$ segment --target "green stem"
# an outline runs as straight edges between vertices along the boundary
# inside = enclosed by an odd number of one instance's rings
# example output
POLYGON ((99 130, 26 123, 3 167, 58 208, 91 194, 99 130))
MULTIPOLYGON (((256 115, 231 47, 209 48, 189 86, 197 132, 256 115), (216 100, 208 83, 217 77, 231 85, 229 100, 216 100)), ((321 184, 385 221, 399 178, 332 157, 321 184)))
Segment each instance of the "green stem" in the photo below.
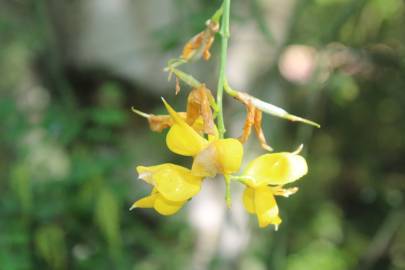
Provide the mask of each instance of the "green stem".
POLYGON ((224 87, 225 92, 229 95, 233 97, 236 97, 238 93, 238 92, 232 89, 229 85, 227 80, 225 80, 224 87))
POLYGON ((225 198, 228 209, 229 208, 231 207, 231 189, 230 191, 231 177, 228 175, 224 175, 226 185, 226 189, 225 198))
MULTIPOLYGON (((220 35, 221 33, 221 48, 220 69, 218 82, 217 89, 217 104, 218 110, 217 119, 217 123, 219 135, 219 138, 223 138, 226 131, 224 122, 223 113, 223 95, 224 87, 226 80, 226 74, 225 76, 227 58, 228 40, 230 35, 229 31, 230 9, 230 0, 223 0, 222 9, 222 17, 220 35)), ((226 195, 225 195, 227 206, 230 207, 231 205, 231 197, 230 184, 231 180, 229 176, 225 174, 226 190, 226 195)))
POLYGON ((220 69, 218 82, 217 89, 217 97, 218 115, 217 122, 219 134, 219 138, 223 138, 226 131, 223 116, 223 93, 225 81, 225 75, 227 55, 228 43, 229 35, 230 37, 229 30, 230 6, 230 0, 223 0, 223 12, 220 32, 221 36, 221 50, 220 69))

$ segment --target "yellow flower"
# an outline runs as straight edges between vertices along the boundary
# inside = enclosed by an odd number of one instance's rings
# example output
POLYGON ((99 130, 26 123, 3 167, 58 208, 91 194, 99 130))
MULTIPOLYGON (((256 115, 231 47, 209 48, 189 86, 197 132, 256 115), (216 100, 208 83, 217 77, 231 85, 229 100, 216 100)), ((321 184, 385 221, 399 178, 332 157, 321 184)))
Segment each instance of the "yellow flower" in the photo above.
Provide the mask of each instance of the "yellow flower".
POLYGON ((239 170, 241 164, 243 153, 243 145, 236 139, 231 138, 223 139, 219 139, 217 134, 213 135, 209 135, 207 139, 199 134, 181 118, 169 104, 163 99, 166 108, 172 118, 174 123, 167 134, 166 141, 168 147, 171 151, 180 155, 194 157, 192 169, 193 174, 201 177, 214 176, 218 173, 221 173, 225 175, 233 173, 239 170))
POLYGON ((302 156, 298 155, 300 149, 292 153, 285 152, 262 155, 250 162, 241 177, 247 186, 244 192, 243 199, 244 206, 249 213, 258 215, 257 216, 260 227, 265 227, 271 224, 275 225, 276 229, 282 220, 279 216, 279 211, 274 195, 287 197, 296 192, 299 188, 284 189, 282 186, 297 180, 306 174, 308 170, 306 161, 302 156))
POLYGON ((150 195, 139 200, 134 203, 133 204, 130 209, 131 210, 135 208, 153 208, 159 213, 162 215, 172 215, 178 212, 181 208, 184 205, 185 201, 181 202, 177 202, 171 201, 168 200, 164 197, 155 189, 153 189, 150 195))
POLYGON ((248 186, 257 187, 268 185, 284 185, 296 181, 307 173, 308 169, 306 160, 296 152, 291 153, 287 152, 282 152, 278 153, 266 154, 260 156, 249 163, 242 176, 246 180, 245 182, 248 186))
POLYGON ((275 225, 276 229, 281 222, 281 218, 279 216, 279 210, 276 202, 271 188, 267 186, 255 188, 247 187, 245 190, 243 196, 243 202, 246 209, 249 213, 257 215, 258 221, 261 228, 265 227, 271 224, 275 225))
POLYGON ((201 187, 202 178, 197 176, 193 175, 189 169, 174 164, 167 163, 159 165, 146 167, 144 166, 139 166, 136 168, 139 175, 139 178, 154 186, 152 193, 148 196, 137 201, 132 205, 131 209, 136 207, 147 208, 153 208, 162 215, 170 215, 176 213, 184 204, 188 200, 200 191, 201 187))

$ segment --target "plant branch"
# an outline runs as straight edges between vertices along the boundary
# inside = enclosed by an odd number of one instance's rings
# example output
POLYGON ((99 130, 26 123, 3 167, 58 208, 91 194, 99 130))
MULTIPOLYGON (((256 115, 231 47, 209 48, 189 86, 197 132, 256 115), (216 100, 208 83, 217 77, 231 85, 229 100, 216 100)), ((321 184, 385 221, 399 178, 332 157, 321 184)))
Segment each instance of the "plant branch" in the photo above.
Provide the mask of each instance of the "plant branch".
POLYGON ((227 59, 228 40, 230 35, 229 32, 230 8, 230 0, 223 0, 223 12, 220 32, 221 36, 221 50, 220 69, 218 82, 217 89, 217 99, 218 113, 217 122, 219 134, 219 138, 223 138, 226 131, 223 116, 223 95, 225 80, 226 63, 227 59))

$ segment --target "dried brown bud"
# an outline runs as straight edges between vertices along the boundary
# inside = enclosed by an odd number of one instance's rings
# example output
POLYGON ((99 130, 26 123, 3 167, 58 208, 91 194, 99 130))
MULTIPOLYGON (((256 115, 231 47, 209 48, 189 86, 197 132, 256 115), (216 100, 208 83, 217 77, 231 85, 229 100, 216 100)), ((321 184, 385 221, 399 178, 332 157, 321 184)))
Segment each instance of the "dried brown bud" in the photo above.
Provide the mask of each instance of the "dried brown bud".
MULTIPOLYGON (((137 114, 147 119, 151 130, 156 132, 160 132, 167 128, 171 127, 173 125, 173 121, 170 115, 158 115, 148 114, 138 110, 132 107, 132 111, 137 114)), ((178 112, 178 115, 185 120, 186 118, 186 113, 184 112, 178 112)))
POLYGON ((270 151, 274 150, 267 144, 262 128, 262 111, 261 111, 255 107, 249 95, 244 93, 238 92, 236 99, 242 102, 245 106, 247 110, 247 114, 242 135, 238 138, 243 143, 245 143, 250 135, 252 126, 254 126, 256 135, 259 141, 261 146, 266 150, 270 151))
POLYGON ((201 84, 201 86, 191 91, 188 97, 187 108, 187 116, 186 121, 189 125, 193 125, 196 120, 201 116, 203 120, 203 132, 211 135, 215 134, 215 125, 210 105, 210 101, 214 99, 212 95, 210 89, 206 88, 204 84, 201 84))
POLYGON ((215 38, 215 34, 219 31, 219 24, 211 20, 207 21, 207 26, 205 30, 199 33, 189 40, 184 47, 182 52, 181 59, 187 61, 193 58, 199 58, 202 56, 205 60, 209 60, 211 55, 209 51, 213 43, 215 38))

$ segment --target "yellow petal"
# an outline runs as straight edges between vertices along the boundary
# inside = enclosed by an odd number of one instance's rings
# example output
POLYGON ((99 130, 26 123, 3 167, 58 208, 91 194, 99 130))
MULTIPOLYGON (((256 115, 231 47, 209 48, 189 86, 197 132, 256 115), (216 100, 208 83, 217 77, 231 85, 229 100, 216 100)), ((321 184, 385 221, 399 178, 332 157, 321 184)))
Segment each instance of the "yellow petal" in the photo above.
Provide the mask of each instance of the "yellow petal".
POLYGON ((218 171, 219 164, 217 156, 217 150, 214 144, 211 143, 209 146, 204 149, 197 155, 195 157, 193 161, 192 169, 191 170, 193 175, 195 175, 201 177, 212 177, 216 175, 218 171))
POLYGON ((255 213, 254 196, 254 189, 249 187, 246 187, 243 194, 243 202, 244 206, 248 213, 254 214, 255 213))
POLYGON ((133 203, 133 204, 130 209, 131 210, 135 208, 153 208, 154 206, 157 194, 156 193, 140 199, 133 203))
POLYGON ((166 199, 162 196, 159 194, 158 194, 154 203, 154 209, 159 213, 162 215, 172 215, 178 212, 181 208, 185 202, 173 202, 166 199))
POLYGON ((225 174, 225 175, 233 173, 239 170, 241 164, 243 153, 243 147, 241 143, 235 139, 230 138, 226 139, 221 139, 213 141, 210 145, 200 152, 195 158, 193 162, 192 169, 192 173, 199 176, 204 177, 212 177, 219 173, 225 174))
POLYGON ((306 174, 308 170, 306 160, 302 156, 291 153, 283 152, 282 153, 266 154, 259 157, 249 163, 243 175, 246 179, 248 185, 255 187, 267 185, 282 185, 293 182, 297 180, 306 174))
POLYGON ((275 226, 275 230, 277 231, 279 226, 282 222, 281 218, 278 216, 272 216, 271 213, 266 213, 258 215, 259 228, 264 228, 270 225, 274 225, 275 226))
POLYGON ((243 147, 239 140, 231 138, 226 139, 221 139, 214 142, 216 148, 217 156, 217 160, 219 163, 219 171, 223 174, 230 174, 238 171, 241 165, 243 154, 243 147))
POLYGON ((204 121, 202 117, 201 116, 197 118, 192 124, 192 128, 200 134, 203 133, 204 127, 204 121))
POLYGON ((154 173, 155 173, 160 170, 164 170, 166 168, 171 166, 173 164, 168 163, 164 163, 166 164, 162 164, 153 166, 137 166, 136 169, 137 170, 139 179, 141 179, 150 184, 154 186, 155 182, 153 178, 154 173))
POLYGON ((219 132, 217 127, 215 124, 214 129, 214 134, 208 134, 208 141, 211 142, 215 141, 219 139, 219 132))
POLYGON ((200 191, 202 178, 198 177, 191 174, 191 171, 186 168, 177 165, 172 164, 154 173, 153 177, 155 184, 156 189, 158 190, 160 194, 168 200, 178 202, 185 201, 189 199, 200 191))
POLYGON ((277 227, 281 222, 279 215, 279 210, 276 202, 271 188, 267 186, 265 186, 254 189, 254 200, 255 208, 259 223, 259 227, 263 228, 271 224, 275 225, 277 229, 277 227))
POLYGON ((174 121, 174 123, 167 134, 166 141, 168 147, 171 151, 180 155, 189 156, 195 156, 208 145, 208 141, 200 135, 181 118, 167 102, 163 98, 163 101, 170 115, 174 121))

